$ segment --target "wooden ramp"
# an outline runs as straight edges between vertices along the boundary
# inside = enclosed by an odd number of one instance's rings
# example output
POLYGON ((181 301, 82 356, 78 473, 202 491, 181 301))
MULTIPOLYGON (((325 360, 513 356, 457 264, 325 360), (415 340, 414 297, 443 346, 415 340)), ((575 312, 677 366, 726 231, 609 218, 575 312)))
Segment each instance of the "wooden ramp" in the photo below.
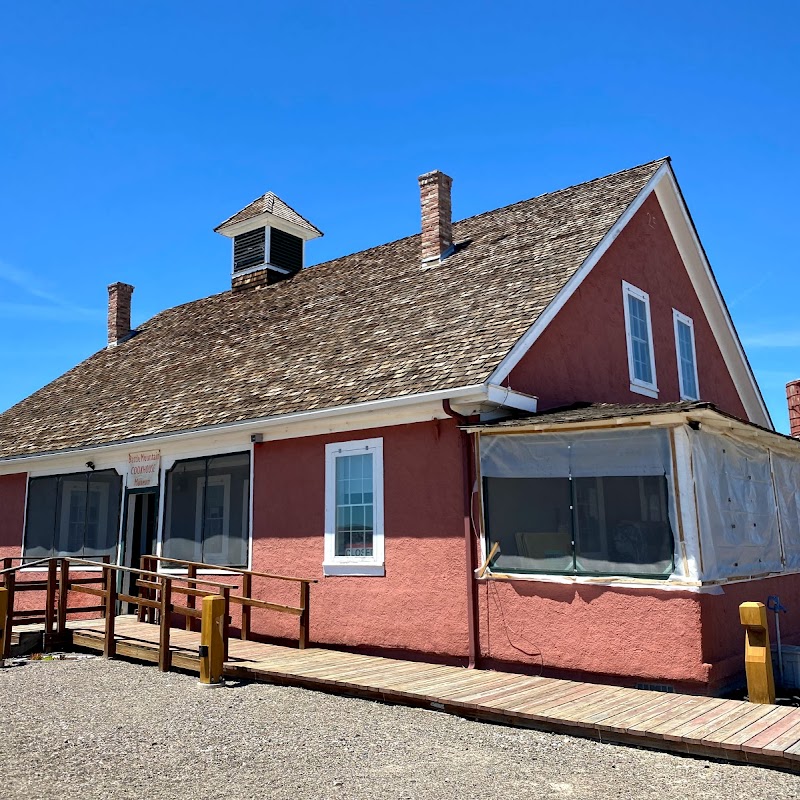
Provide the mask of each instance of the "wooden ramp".
MULTIPOLYGON (((423 706, 478 719, 681 753, 800 771, 800 708, 750 704, 745 702, 632 689, 483 670, 468 670, 463 668, 360 655, 317 648, 299 649, 231 639, 224 674, 228 677, 284 684, 408 705, 423 706)), ((126 615, 116 618, 116 654, 145 661, 158 662, 159 627, 126 615)), ((199 633, 172 628, 170 642, 174 667, 198 670, 199 633)), ((74 646, 103 651, 104 620, 70 621, 74 646)))

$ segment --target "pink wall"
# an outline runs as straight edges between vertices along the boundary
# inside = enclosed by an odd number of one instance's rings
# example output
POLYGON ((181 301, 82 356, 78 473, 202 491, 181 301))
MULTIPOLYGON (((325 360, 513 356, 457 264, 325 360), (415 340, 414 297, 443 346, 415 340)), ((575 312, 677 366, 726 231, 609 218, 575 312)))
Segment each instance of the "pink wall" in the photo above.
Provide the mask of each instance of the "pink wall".
POLYGON ((672 311, 673 307, 694 320, 700 396, 727 412, 746 420, 746 414, 669 230, 657 198, 653 193, 645 202, 581 285, 510 375, 511 388, 538 395, 540 411, 579 401, 625 403, 679 401, 678 371, 672 311), (622 287, 622 279, 649 293, 659 396, 656 401, 630 391, 622 287))
MULTIPOLYGON (((255 447, 253 569, 320 579, 311 589, 311 640, 318 643, 388 650, 403 650, 432 655, 464 658, 467 652, 466 589, 463 529, 462 461, 460 436, 454 421, 448 420, 265 443, 255 447), (323 560, 325 445, 330 443, 383 436, 386 577, 322 577, 323 560)), ((296 619, 269 612, 253 612, 253 630, 276 636, 296 637, 296 619)), ((256 594, 265 598, 296 603, 297 587, 262 581, 256 585, 256 594)))
MULTIPOLYGON (((782 605, 787 608, 787 613, 781 615, 781 631, 783 644, 800 645, 800 575, 795 574, 726 585, 722 594, 703 594, 701 602, 701 616, 703 628, 703 660, 711 664, 710 679, 713 684, 723 686, 740 677, 743 669, 744 632, 739 620, 739 605, 744 602, 760 602, 766 605, 769 595, 779 595, 782 605)), ((774 613, 768 612, 771 642, 775 644, 774 613)))
POLYGON ((681 592, 572 585, 520 580, 483 582, 479 587, 480 629, 480 651, 484 666, 524 666, 525 671, 570 677, 598 676, 613 682, 668 682, 681 687, 698 689, 708 679, 708 670, 703 661, 699 595, 681 592))
POLYGON ((27 473, 19 473, 0 476, 0 559, 9 557, 14 558, 19 558, 21 554, 24 522, 27 479, 27 473))

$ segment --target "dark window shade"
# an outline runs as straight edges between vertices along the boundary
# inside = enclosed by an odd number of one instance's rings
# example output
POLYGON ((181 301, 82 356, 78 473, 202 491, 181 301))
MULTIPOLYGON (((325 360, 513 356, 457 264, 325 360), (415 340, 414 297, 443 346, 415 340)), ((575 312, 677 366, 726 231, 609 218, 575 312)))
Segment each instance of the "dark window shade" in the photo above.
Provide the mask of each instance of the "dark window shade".
POLYGON ((668 577, 674 567, 674 539, 668 516, 667 482, 665 476, 615 476, 611 477, 566 478, 484 478, 484 513, 488 546, 498 541, 500 549, 491 566, 498 572, 609 575, 653 577, 668 577))
POLYGON ((276 228, 270 228, 270 264, 294 272, 300 271, 303 265, 303 240, 276 228))
POLYGON ((234 257, 233 272, 239 272, 265 263, 265 227, 234 236, 234 257))
POLYGON ((29 480, 24 552, 25 558, 34 559, 60 555, 93 558, 104 556, 114 557, 117 547, 121 493, 121 477, 113 470, 33 478, 29 480))
POLYGON ((250 458, 247 452, 177 462, 167 475, 163 552, 166 557, 221 566, 246 566, 248 558, 247 549, 249 538, 249 498, 250 458))

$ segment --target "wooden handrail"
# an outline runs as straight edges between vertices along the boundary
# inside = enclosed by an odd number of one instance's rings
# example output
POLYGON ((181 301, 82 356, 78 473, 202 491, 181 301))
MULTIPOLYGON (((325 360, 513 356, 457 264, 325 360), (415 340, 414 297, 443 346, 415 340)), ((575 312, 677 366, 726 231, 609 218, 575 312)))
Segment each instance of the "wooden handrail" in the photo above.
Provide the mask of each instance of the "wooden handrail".
POLYGON ((248 575, 255 577, 260 577, 293 582, 308 583, 317 583, 318 579, 302 578, 290 576, 285 576, 269 573, 260 572, 236 567, 210 564, 171 558, 160 556, 150 556, 148 557, 158 562, 164 562, 178 564, 188 567, 192 566, 199 569, 230 572, 235 574, 248 575))
MULTIPOLYGON (((133 574, 142 575, 147 577, 160 579, 164 577, 163 573, 145 570, 119 565, 108 564, 104 566, 112 570, 120 572, 129 572, 133 574)), ((221 582, 175 575, 176 576, 169 575, 168 577, 175 580, 219 587, 225 587, 233 589, 238 588, 233 584, 226 584, 221 582)), ((79 564, 96 563, 73 557, 65 557, 61 560, 74 564, 79 564)), ((100 576, 97 579, 98 583, 104 579, 100 576)))

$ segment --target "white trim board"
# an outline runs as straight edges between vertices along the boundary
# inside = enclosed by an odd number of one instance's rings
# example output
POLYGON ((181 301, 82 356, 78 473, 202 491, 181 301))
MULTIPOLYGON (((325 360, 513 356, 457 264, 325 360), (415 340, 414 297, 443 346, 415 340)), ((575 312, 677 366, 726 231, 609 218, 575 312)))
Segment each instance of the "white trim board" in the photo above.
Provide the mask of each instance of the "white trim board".
POLYGON ((667 174, 668 179, 656 187, 656 194, 668 225, 697 295, 750 421, 770 429, 774 427, 746 355, 703 248, 674 174, 670 167, 667 174))

